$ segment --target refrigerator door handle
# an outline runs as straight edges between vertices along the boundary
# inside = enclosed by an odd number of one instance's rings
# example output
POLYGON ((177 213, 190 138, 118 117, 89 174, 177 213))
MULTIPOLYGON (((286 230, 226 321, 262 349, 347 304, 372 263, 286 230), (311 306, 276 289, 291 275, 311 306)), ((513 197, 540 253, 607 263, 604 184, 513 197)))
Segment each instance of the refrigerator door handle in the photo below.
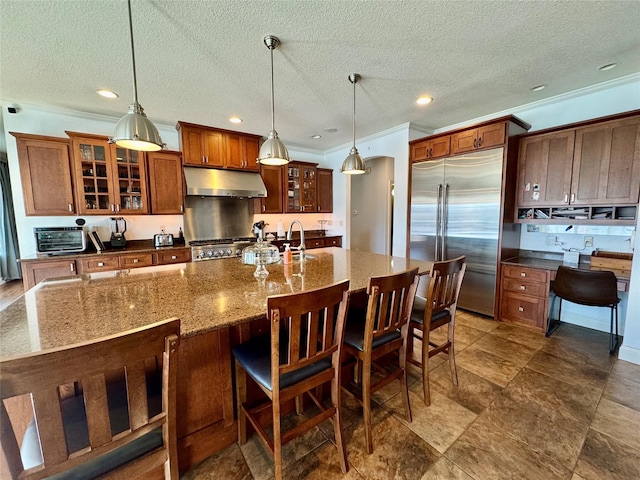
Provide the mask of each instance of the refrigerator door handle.
POLYGON ((436 215, 435 249, 434 258, 435 261, 439 261, 441 260, 440 256, 441 244, 443 240, 442 231, 442 193, 443 185, 438 183, 437 192, 436 215))
POLYGON ((445 183, 443 187, 442 202, 442 221, 441 232, 442 236, 441 249, 441 260, 446 260, 445 254, 446 248, 447 229, 448 217, 448 191, 449 185, 445 183))

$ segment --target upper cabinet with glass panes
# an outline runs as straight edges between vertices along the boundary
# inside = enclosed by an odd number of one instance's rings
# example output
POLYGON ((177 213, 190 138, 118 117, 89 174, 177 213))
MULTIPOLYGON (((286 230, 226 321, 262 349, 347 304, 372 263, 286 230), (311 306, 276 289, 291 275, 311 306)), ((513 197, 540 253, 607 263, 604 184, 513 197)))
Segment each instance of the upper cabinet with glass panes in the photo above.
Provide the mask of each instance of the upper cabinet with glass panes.
POLYGON ((142 152, 126 149, 109 143, 107 137, 73 132, 66 132, 72 140, 71 153, 75 183, 76 202, 79 214, 149 214, 145 161, 145 157, 142 152))

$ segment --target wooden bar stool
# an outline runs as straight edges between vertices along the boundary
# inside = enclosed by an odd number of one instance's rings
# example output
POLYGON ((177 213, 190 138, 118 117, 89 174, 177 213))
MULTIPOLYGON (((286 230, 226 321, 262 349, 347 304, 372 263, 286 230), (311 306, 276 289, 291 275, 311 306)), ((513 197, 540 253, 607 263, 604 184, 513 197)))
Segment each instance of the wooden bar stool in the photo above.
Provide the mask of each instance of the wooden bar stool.
POLYGON ((610 271, 593 271, 563 266, 559 266, 552 287, 553 296, 551 311, 553 311, 556 298, 560 298, 558 320, 549 317, 547 327, 547 337, 557 329, 560 323, 562 305, 562 301, 566 300, 575 303, 588 306, 607 307, 611 309, 610 318, 610 334, 609 345, 610 355, 613 355, 619 344, 618 325, 618 304, 620 300, 617 294, 617 280, 615 274, 610 271), (614 338, 614 311, 615 313, 615 341, 614 338))
POLYGON ((241 444, 247 442, 246 419, 250 421, 263 443, 274 458, 276 480, 282 479, 282 446, 293 439, 328 419, 332 420, 342 470, 345 474, 348 468, 342 433, 340 382, 341 375, 340 360, 348 300, 349 280, 328 287, 297 293, 272 296, 267 298, 267 314, 271 324, 271 334, 254 338, 233 348, 235 362, 238 415, 238 437, 241 444), (289 400, 296 398, 296 410, 301 414, 302 396, 306 393, 320 410, 319 414, 286 432, 281 432, 281 405, 289 400), (265 403, 250 407, 246 403, 246 379, 248 375, 269 398, 265 403), (267 408, 272 408, 273 424, 273 440, 258 421, 258 414, 267 408), (331 381, 331 407, 326 408, 313 390, 331 381))
POLYGON ((448 353, 451 378, 454 385, 458 384, 454 347, 455 318, 458 298, 460 289, 466 268, 465 255, 454 259, 434 263, 429 273, 429 277, 424 277, 425 282, 428 278, 428 285, 425 297, 416 296, 411 314, 411 320, 409 326, 409 350, 408 361, 422 368, 423 376, 423 392, 425 405, 430 405, 430 395, 428 359, 441 352, 448 353), (430 332, 448 324, 447 337, 445 342, 438 345, 430 340, 430 332), (417 361, 413 355, 413 338, 422 340, 422 359, 417 361))
POLYGON ((411 421, 406 365, 407 335, 409 318, 418 282, 418 268, 413 270, 381 277, 370 277, 367 289, 368 301, 366 311, 359 309, 352 309, 348 315, 344 341, 345 354, 355 357, 357 364, 356 381, 343 386, 347 393, 355 398, 363 407, 365 434, 368 453, 373 453, 371 413, 371 394, 398 378, 401 380, 403 399, 407 421, 411 421), (394 353, 398 353, 398 367, 394 372, 384 368, 385 357, 394 353), (384 376, 372 384, 371 375, 373 367, 384 376))
POLYGON ((177 354, 180 324, 179 319, 172 319, 123 333, 79 344, 8 359, 0 362, 1 422, 1 445, 13 479, 47 478, 55 475, 55 479, 138 478, 149 472, 164 469, 164 479, 178 480, 176 417, 177 354), (30 395, 34 416, 26 430, 20 447, 4 400, 24 395, 30 395), (124 373, 123 381, 108 382, 107 377, 117 370, 124 373), (66 386, 75 382, 80 394, 63 395, 66 386), (158 360, 163 364, 160 368, 155 367, 158 360))

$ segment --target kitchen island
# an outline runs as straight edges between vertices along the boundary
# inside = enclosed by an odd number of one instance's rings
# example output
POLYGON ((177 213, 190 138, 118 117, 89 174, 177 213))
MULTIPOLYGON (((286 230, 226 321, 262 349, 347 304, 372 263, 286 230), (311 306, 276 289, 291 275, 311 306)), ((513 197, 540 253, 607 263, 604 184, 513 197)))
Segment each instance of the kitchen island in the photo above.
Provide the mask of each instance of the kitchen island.
POLYGON ((394 257, 338 248, 313 249, 312 257, 304 262, 295 261, 292 265, 275 264, 266 266, 270 274, 263 282, 253 276, 255 266, 243 264, 235 258, 98 273, 45 281, 31 289, 1 312, 0 331, 0 357, 19 355, 87 340, 128 330, 171 317, 180 317, 182 339, 179 353, 178 378, 178 431, 179 463, 181 472, 236 440, 230 351, 233 345, 269 331, 265 319, 267 296, 277 294, 315 289, 348 278, 350 282, 350 291, 355 294, 364 292, 369 276, 385 275, 418 267, 421 273, 430 270, 430 262, 394 257))

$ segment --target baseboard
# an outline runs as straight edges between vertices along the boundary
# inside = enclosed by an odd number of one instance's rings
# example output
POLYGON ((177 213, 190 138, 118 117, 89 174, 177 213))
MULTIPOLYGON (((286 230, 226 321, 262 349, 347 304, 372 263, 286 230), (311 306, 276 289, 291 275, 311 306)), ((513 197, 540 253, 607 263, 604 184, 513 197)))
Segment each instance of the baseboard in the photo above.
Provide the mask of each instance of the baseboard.
POLYGON ((619 348, 618 357, 619 359, 627 361, 636 364, 640 365, 640 349, 632 347, 626 346, 624 344, 619 348))

